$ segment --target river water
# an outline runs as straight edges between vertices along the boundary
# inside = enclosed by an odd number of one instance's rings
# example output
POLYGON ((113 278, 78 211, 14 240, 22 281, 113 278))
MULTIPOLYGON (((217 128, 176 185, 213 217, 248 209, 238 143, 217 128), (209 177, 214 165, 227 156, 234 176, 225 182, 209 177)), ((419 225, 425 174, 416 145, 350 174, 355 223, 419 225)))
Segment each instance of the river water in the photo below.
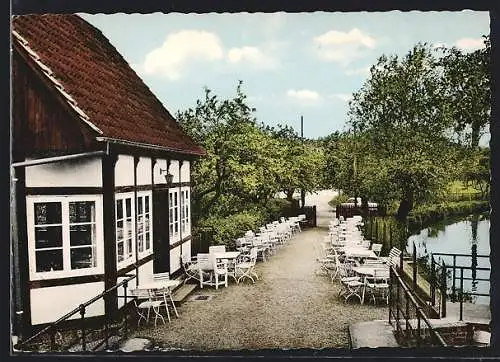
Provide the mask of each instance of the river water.
MULTIPOLYGON (((417 257, 423 262, 430 265, 430 260, 429 256, 432 252, 435 256, 435 260, 444 260, 447 265, 453 265, 453 258, 449 256, 440 256, 434 254, 438 253, 463 254, 471 255, 471 257, 456 257, 456 264, 474 268, 471 270, 464 270, 464 277, 473 280, 464 280, 464 291, 489 295, 489 271, 476 270, 473 266, 480 267, 490 268, 489 256, 490 252, 489 235, 490 222, 486 215, 471 215, 466 218, 449 220, 434 225, 428 228, 422 230, 417 234, 409 237, 407 245, 407 251, 413 254, 413 241, 417 250, 417 257), (488 279, 485 282, 479 279, 488 279)), ((489 303, 489 297, 473 295, 472 301, 479 304, 485 304, 489 303)), ((448 281, 448 286, 451 287, 452 283, 452 278, 450 274, 448 281)), ((459 287, 460 280, 456 278, 456 287, 459 287)), ((456 270, 456 275, 460 276, 460 271, 456 270)))

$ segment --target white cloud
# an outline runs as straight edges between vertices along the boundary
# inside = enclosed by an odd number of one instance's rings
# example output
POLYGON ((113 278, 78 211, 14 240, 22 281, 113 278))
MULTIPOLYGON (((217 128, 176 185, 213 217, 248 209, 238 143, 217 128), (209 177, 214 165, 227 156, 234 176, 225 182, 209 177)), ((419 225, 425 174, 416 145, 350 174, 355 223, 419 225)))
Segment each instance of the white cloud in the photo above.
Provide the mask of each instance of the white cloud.
POLYGON ((466 38, 462 38, 455 42, 455 46, 460 49, 465 50, 474 50, 479 49, 484 47, 484 44, 483 39, 466 38))
POLYGON ((352 99, 352 94, 340 93, 334 93, 336 94, 331 94, 327 97, 337 100, 339 100, 345 102, 347 102, 352 99))
POLYGON ((229 62, 234 64, 239 63, 250 64, 258 68, 271 68, 276 65, 276 61, 270 56, 261 51, 258 47, 250 46, 243 46, 230 49, 227 54, 227 58, 229 62))
POLYGON ((290 97, 295 98, 301 100, 318 100, 322 97, 315 91, 305 89, 299 90, 298 90, 291 89, 287 91, 287 95, 290 97))
POLYGON ((345 74, 349 76, 360 75, 366 76, 367 75, 370 73, 370 66, 365 67, 356 69, 349 69, 345 71, 345 74))
POLYGON ((331 30, 314 38, 313 41, 317 55, 320 58, 327 61, 335 61, 345 66, 351 62, 352 60, 361 56, 364 50, 376 48, 376 40, 372 37, 363 33, 360 29, 354 28, 347 32, 344 32, 335 30, 331 30))
POLYGON ((305 89, 297 90, 293 89, 289 89, 286 94, 291 99, 299 102, 303 105, 308 106, 316 105, 322 101, 322 97, 318 92, 311 90, 305 89))
POLYGON ((170 34, 165 41, 162 46, 153 50, 147 54, 144 63, 142 67, 145 74, 161 74, 172 80, 180 78, 184 69, 188 62, 195 60, 199 60, 212 61, 224 58, 224 51, 219 37, 213 33, 205 31, 191 30, 183 30, 176 33, 170 34))

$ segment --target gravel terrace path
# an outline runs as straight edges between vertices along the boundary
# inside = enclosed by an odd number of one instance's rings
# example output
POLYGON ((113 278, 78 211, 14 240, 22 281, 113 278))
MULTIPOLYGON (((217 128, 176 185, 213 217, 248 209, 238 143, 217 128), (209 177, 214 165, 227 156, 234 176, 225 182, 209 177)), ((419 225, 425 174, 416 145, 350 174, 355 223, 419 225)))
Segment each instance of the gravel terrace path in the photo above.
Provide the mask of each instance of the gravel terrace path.
POLYGON ((231 278, 229 287, 217 290, 213 287, 198 288, 192 295, 208 295, 213 297, 205 301, 186 301, 178 309, 180 317, 165 325, 151 326, 143 326, 134 333, 134 337, 144 337, 153 339, 155 344, 167 349, 179 349, 205 351, 212 350, 319 348, 349 348, 347 325, 353 322, 387 318, 387 307, 370 304, 361 305, 353 299, 346 304, 337 297, 339 286, 338 282, 332 283, 328 276, 315 274, 317 267, 313 243, 319 243, 327 233, 327 229, 316 228, 303 231, 291 240, 266 262, 258 262, 256 269, 261 279, 254 284, 244 281, 237 286, 231 278))

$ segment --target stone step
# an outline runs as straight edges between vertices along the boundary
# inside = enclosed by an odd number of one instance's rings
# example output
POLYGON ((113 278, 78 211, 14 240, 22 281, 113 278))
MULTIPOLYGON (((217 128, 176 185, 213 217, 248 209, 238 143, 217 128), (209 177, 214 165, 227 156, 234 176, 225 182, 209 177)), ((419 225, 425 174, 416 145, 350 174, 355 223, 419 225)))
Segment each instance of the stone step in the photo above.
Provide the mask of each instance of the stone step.
POLYGON ((197 284, 182 284, 182 285, 175 289, 172 296, 175 303, 180 303, 184 301, 197 287, 197 284))

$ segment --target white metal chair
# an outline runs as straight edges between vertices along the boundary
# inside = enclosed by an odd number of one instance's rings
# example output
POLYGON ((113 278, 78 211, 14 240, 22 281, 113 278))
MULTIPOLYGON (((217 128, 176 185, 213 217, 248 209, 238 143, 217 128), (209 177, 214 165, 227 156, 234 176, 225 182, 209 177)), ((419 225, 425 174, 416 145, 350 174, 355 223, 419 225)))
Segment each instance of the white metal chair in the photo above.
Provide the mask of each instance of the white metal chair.
POLYGON ((212 255, 213 270, 214 282, 213 282, 217 290, 219 285, 224 285, 226 288, 228 285, 228 263, 227 259, 219 259, 212 255))
POLYGON ((216 245, 214 246, 210 246, 209 249, 209 254, 218 253, 225 253, 226 251, 226 246, 224 245, 216 245))
MULTIPOLYGON (((169 322, 171 321, 169 308, 171 307, 175 313, 176 317, 179 317, 173 298, 171 289, 167 287, 163 289, 157 289, 152 291, 155 299, 159 299, 163 298, 164 306, 166 310, 169 322)), ((170 280, 169 272, 159 273, 153 274, 153 280, 155 281, 170 280)))
POLYGON ((154 322, 156 327, 158 318, 161 318, 165 325, 165 321, 163 317, 160 312, 160 308, 164 301, 158 299, 153 295, 151 291, 147 289, 136 288, 130 290, 131 297, 134 297, 134 304, 139 317, 137 326, 141 325, 140 324, 141 320, 144 320, 146 324, 149 322, 150 314, 152 309, 155 316, 154 322))
POLYGON ((380 255, 380 251, 381 253, 382 247, 383 245, 379 243, 375 243, 371 245, 371 249, 376 255, 378 258, 380 255))
POLYGON ((235 279, 238 285, 243 278, 247 278, 253 281, 251 283, 255 283, 254 276, 257 281, 259 279, 257 275, 254 270, 257 258, 257 248, 253 247, 255 248, 250 249, 250 255, 244 255, 238 258, 235 265, 235 275, 236 273, 235 279))
POLYGON ((369 293, 372 297, 374 304, 376 303, 376 299, 379 298, 384 299, 387 305, 389 302, 388 298, 389 294, 389 271, 386 267, 386 269, 375 269, 373 276, 366 276, 364 282, 364 291, 362 299, 364 302, 365 293, 369 293))
POLYGON ((197 259, 196 255, 191 257, 187 257, 181 258, 182 267, 185 274, 185 278, 183 283, 185 284, 188 280, 193 279, 199 282, 199 272, 197 264, 197 259))
POLYGON ((200 288, 203 288, 204 285, 212 286, 213 274, 213 268, 212 261, 209 253, 197 253, 197 264, 199 276, 198 276, 200 284, 200 288))

